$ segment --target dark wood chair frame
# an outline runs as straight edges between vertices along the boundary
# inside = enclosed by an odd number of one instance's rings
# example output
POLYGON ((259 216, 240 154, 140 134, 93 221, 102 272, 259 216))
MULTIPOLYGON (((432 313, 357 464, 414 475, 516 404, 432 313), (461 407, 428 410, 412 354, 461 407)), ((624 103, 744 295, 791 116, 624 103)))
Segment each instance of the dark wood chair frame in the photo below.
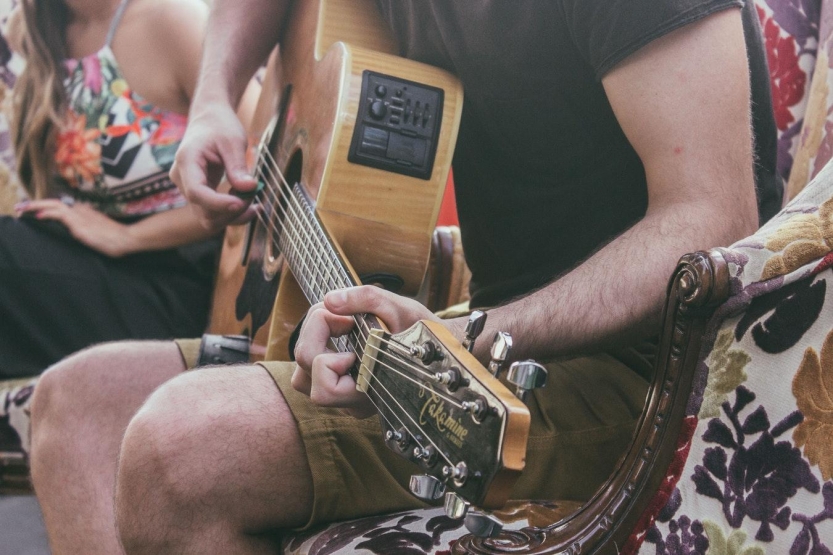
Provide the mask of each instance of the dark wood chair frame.
POLYGON ((718 250, 700 251, 681 258, 669 284, 657 359, 645 406, 629 450, 621 458, 614 473, 589 501, 573 514, 545 528, 527 528, 517 531, 506 531, 496 538, 478 538, 471 535, 463 536, 454 546, 453 553, 495 554, 500 553, 587 555, 617 554, 624 545, 664 479, 677 448, 678 440, 700 354, 702 337, 709 319, 729 295, 729 276, 728 265, 718 250))

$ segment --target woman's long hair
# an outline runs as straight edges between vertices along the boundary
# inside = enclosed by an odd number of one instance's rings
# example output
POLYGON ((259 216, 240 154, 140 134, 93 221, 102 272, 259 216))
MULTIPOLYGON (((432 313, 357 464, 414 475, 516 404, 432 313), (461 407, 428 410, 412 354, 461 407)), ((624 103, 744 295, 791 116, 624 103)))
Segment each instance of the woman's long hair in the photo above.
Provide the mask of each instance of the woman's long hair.
POLYGON ((63 63, 66 57, 66 30, 70 13, 62 0, 21 0, 25 24, 21 47, 26 61, 24 69, 15 84, 13 95, 14 116, 13 135, 17 161, 17 170, 21 180, 32 198, 43 198, 49 194, 54 173, 54 161, 55 137, 61 125, 67 100, 63 82, 65 74, 63 63))

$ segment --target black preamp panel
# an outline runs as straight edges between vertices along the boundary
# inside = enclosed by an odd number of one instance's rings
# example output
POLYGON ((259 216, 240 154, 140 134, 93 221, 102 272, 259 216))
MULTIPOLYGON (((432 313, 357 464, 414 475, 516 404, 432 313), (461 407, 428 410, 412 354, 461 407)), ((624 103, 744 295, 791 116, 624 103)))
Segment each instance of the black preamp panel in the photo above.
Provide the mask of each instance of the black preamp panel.
POLYGON ((360 104, 355 128, 348 157, 351 162, 428 180, 432 172, 441 122, 444 97, 442 89, 369 71, 364 71, 360 104))

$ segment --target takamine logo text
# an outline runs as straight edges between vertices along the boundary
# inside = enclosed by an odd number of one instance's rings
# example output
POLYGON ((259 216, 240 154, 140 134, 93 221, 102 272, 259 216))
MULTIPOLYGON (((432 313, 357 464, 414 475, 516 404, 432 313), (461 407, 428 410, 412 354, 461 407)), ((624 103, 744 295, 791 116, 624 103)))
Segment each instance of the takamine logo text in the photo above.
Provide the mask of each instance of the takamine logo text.
MULTIPOLYGON (((428 421, 433 421, 440 432, 444 434, 449 441, 458 447, 462 447, 463 442, 468 433, 468 430, 459 419, 454 418, 445 407, 445 402, 431 389, 429 396, 426 400, 420 412, 420 425, 426 425, 428 421)), ((426 389, 421 389, 419 394, 420 398, 425 396, 426 389)))

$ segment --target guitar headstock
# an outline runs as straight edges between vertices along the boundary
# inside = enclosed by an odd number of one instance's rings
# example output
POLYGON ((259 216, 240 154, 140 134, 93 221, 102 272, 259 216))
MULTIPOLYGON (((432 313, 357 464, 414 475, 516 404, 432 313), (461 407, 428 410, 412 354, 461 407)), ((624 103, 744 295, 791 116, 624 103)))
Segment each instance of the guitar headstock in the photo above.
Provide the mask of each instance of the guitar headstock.
MULTIPOLYGON (((500 508, 508 498, 513 483, 524 466, 530 419, 528 408, 500 381, 494 376, 441 324, 421 320, 406 331, 392 335, 380 329, 373 330, 367 340, 357 380, 357 387, 368 395, 379 411, 386 444, 395 452, 418 465, 411 483, 412 493, 426 500, 439 499, 446 493, 456 493, 459 500, 483 508, 500 508)), ((498 359, 508 351, 506 334, 496 341, 498 359)), ((493 358, 493 365, 499 370, 503 361, 493 358)), ((465 343, 470 344, 474 337, 467 337, 465 343)))

